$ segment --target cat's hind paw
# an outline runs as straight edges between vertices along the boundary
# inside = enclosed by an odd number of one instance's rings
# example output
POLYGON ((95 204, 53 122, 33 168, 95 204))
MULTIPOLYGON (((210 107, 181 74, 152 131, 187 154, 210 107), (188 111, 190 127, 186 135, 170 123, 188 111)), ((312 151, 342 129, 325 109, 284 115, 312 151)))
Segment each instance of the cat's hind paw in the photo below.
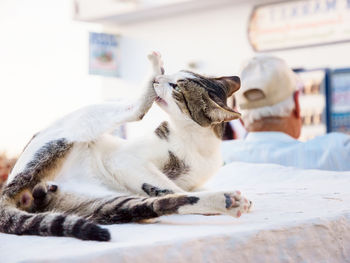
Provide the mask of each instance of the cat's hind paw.
POLYGON ((33 201, 33 209, 41 209, 41 208, 46 206, 51 200, 53 196, 57 191, 58 190, 58 186, 56 184, 52 183, 39 183, 33 188, 32 195, 34 200, 33 201))
POLYGON ((152 51, 148 56, 148 60, 149 59, 152 65, 152 68, 155 75, 160 75, 164 74, 163 62, 160 53, 156 51, 152 51))
POLYGON ((241 213, 248 213, 252 206, 252 202, 241 195, 240 191, 234 191, 236 192, 228 193, 224 193, 225 201, 225 206, 228 211, 228 215, 229 214, 235 217, 239 217, 243 214, 241 213))

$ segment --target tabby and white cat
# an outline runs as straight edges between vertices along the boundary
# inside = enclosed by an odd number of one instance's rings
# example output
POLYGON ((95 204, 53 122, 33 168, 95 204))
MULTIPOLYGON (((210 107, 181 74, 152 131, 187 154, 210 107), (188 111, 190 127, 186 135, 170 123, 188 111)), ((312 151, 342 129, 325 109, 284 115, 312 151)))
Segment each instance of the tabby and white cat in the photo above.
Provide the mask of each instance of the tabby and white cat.
POLYGON ((158 53, 154 52, 149 57, 152 64, 153 73, 147 85, 145 94, 134 104, 112 103, 90 106, 69 114, 35 136, 26 147, 13 169, 3 190, 0 201, 0 232, 22 235, 70 236, 86 240, 106 241, 110 239, 109 231, 97 225, 140 221, 170 214, 227 214, 237 217, 251 208, 251 202, 244 198, 239 191, 225 192, 189 192, 201 186, 206 180, 217 172, 222 163, 220 153, 221 134, 225 122, 239 117, 239 113, 235 112, 226 105, 226 101, 241 85, 238 77, 207 78, 187 71, 181 71, 173 75, 163 75, 162 62, 158 53), (136 140, 123 140, 109 134, 115 127, 121 124, 142 119, 154 101, 170 115, 170 121, 162 123, 155 131, 136 140))

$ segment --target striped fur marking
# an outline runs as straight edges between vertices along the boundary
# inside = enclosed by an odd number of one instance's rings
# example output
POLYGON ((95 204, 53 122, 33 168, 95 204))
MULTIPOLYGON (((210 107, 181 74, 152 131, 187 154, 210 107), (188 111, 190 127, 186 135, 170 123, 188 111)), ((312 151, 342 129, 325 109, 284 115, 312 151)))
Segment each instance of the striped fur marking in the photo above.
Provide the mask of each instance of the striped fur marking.
POLYGON ((181 160, 170 151, 168 151, 169 155, 168 161, 167 161, 162 170, 164 174, 166 174, 168 177, 169 178, 173 180, 177 178, 181 175, 188 173, 190 171, 190 167, 182 160, 181 160))
POLYGON ((17 174, 13 180, 7 185, 4 187, 3 194, 9 197, 13 197, 25 188, 32 188, 41 181, 42 177, 47 176, 51 169, 54 169, 58 163, 69 151, 72 147, 74 143, 68 143, 66 139, 63 138, 49 142, 37 151, 32 160, 27 164, 25 170, 17 174))
POLYGON ((0 202, 0 232, 22 235, 61 236, 70 236, 85 240, 109 241, 110 237, 109 231, 100 227, 95 223, 106 224, 136 222, 161 216, 177 213, 180 207, 197 203, 199 199, 198 197, 175 194, 171 194, 161 197, 151 197, 147 198, 136 196, 124 196, 105 198, 99 198, 86 200, 85 198, 73 198, 66 194, 61 194, 62 199, 56 199, 57 203, 64 205, 61 207, 57 206, 56 211, 65 210, 64 214, 60 213, 50 212, 31 214, 0 202), (63 208, 68 206, 72 207, 69 212, 63 208))
POLYGON ((158 199, 154 204, 153 206, 155 211, 160 215, 172 214, 177 213, 179 208, 182 206, 188 205, 192 205, 198 202, 200 198, 193 196, 185 196, 187 195, 173 196, 169 195, 158 199))
POLYGON ((170 131, 169 130, 169 126, 168 122, 165 121, 163 122, 159 125, 155 131, 156 135, 161 139, 166 140, 168 140, 169 135, 170 131))
POLYGON ((0 205, 0 232, 12 234, 23 235, 59 236, 68 236, 78 238, 83 240, 110 241, 110 234, 108 230, 100 227, 94 223, 89 222, 85 219, 74 216, 49 212, 47 213, 31 214, 7 205, 0 205))
POLYGON ((149 199, 145 199, 137 196, 122 196, 118 197, 115 197, 111 199, 97 201, 101 204, 93 211, 91 216, 87 217, 91 220, 100 224, 111 224, 120 223, 137 222, 143 219, 147 219, 151 218, 158 217, 158 214, 154 212, 153 208, 149 202, 149 199))
POLYGON ((216 125, 219 123, 225 122, 239 117, 239 113, 235 112, 229 107, 227 105, 227 98, 232 95, 232 93, 238 90, 240 86, 240 82, 239 77, 234 76, 230 77, 212 78, 205 77, 191 72, 186 72, 196 77, 194 78, 187 78, 177 81, 177 84, 180 90, 173 90, 172 96, 181 111, 189 116, 196 123, 203 127, 213 126, 215 134, 218 138, 222 139, 222 125, 216 125))
POLYGON ((54 220, 53 220, 51 224, 50 231, 54 236, 63 236, 64 232, 64 225, 65 217, 63 215, 60 215, 56 216, 54 220))
POLYGON ((164 196, 164 195, 173 194, 174 192, 170 190, 166 189, 161 189, 159 188, 146 183, 145 182, 142 186, 142 190, 148 195, 151 197, 164 196))
POLYGON ((186 205, 193 205, 200 199, 197 197, 182 195, 171 194, 161 197, 156 197, 144 198, 136 196, 124 196, 117 198, 113 198, 109 200, 100 200, 101 204, 97 207, 95 211, 90 212, 91 216, 87 216, 88 219, 99 224, 112 224, 121 223, 138 222, 147 219, 155 218, 164 215, 177 213, 180 207, 186 205))

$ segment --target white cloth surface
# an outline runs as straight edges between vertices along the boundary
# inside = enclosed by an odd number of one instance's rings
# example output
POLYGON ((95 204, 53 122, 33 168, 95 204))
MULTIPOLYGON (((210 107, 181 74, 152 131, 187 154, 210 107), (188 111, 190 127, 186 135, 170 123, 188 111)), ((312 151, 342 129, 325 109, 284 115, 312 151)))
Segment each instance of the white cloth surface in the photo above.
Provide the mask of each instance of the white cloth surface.
POLYGON ((224 141, 222 144, 222 153, 224 162, 229 163, 234 161, 254 163, 271 163, 307 169, 318 169, 336 171, 350 171, 350 136, 342 133, 332 133, 322 136, 317 137, 311 140, 304 142, 299 141, 282 132, 250 132, 244 140, 236 140, 224 141))
POLYGON ((81 241, 77 239, 61 237, 16 236, 0 233, 0 262, 134 262, 167 262, 171 263, 186 262, 318 262, 350 262, 350 173, 315 170, 303 170, 271 164, 232 163, 223 167, 218 175, 205 185, 207 189, 226 190, 239 190, 253 202, 252 212, 242 215, 239 219, 225 216, 175 215, 158 218, 155 224, 128 224, 107 226, 112 235, 112 242, 81 241))

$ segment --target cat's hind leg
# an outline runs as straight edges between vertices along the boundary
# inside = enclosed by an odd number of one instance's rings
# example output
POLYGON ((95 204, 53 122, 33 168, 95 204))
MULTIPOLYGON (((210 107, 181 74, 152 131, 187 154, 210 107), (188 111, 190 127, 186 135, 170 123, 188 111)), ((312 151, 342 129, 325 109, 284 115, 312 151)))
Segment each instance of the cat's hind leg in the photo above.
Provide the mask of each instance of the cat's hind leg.
POLYGON ((84 200, 74 207, 76 208, 71 207, 70 211, 96 223, 103 224, 110 224, 121 223, 138 222, 143 220, 155 218, 163 215, 180 214, 201 214, 205 215, 212 214, 224 214, 236 217, 240 217, 243 212, 248 212, 252 204, 238 192, 216 192, 212 193, 208 192, 206 193, 170 194, 165 196, 157 197, 142 197, 129 195, 95 199, 96 200, 84 200))
MULTIPOLYGON (((47 180, 54 175, 57 170, 65 160, 73 147, 73 143, 69 143, 66 139, 57 139, 44 143, 38 150, 26 155, 31 156, 31 158, 27 158, 23 161, 21 156, 10 175, 6 184, 3 189, 2 194, 8 197, 15 199, 20 198, 22 193, 26 191, 31 192, 34 186, 47 180)), ((28 152, 30 149, 30 144, 28 147, 28 152)))
POLYGON ((154 196, 158 197, 165 196, 170 197, 170 198, 183 195, 190 196, 199 199, 190 206, 184 206, 180 207, 177 213, 182 214, 201 214, 205 215, 212 214, 223 214, 230 215, 236 217, 240 217, 244 213, 248 212, 252 206, 252 202, 246 198, 241 195, 240 191, 221 191, 217 192, 213 191, 199 192, 184 192, 176 194, 168 189, 161 189, 157 187, 147 184, 143 184, 143 190, 150 196, 154 196))
POLYGON ((92 222, 100 224, 113 224, 135 222, 155 218, 164 215, 176 214, 179 213, 179 208, 187 206, 193 206, 199 201, 198 197, 187 194, 172 194, 160 197, 143 197, 136 195, 124 195, 96 198, 83 197, 72 193, 60 193, 54 201, 50 205, 55 211, 59 211, 80 216, 92 222))
MULTIPOLYGON (((190 195, 197 197, 199 201, 194 205, 181 208, 179 212, 181 214, 194 214, 226 214, 231 215, 236 217, 240 217, 242 213, 247 212, 251 209, 252 202, 247 199, 241 195, 240 191, 231 191, 214 192, 208 191, 190 192, 186 192, 182 191, 176 193, 180 193, 190 195)), ((160 188, 156 186, 146 183, 142 184, 142 189, 149 197, 159 197, 174 194, 175 192, 171 190, 164 188, 160 188)))
POLYGON ((186 206, 179 208, 179 214, 221 214, 230 215, 236 217, 240 217, 244 213, 249 212, 252 206, 252 202, 243 196, 241 195, 240 191, 221 191, 215 192, 197 192, 190 194, 198 198, 198 202, 194 205, 190 207, 186 206))

